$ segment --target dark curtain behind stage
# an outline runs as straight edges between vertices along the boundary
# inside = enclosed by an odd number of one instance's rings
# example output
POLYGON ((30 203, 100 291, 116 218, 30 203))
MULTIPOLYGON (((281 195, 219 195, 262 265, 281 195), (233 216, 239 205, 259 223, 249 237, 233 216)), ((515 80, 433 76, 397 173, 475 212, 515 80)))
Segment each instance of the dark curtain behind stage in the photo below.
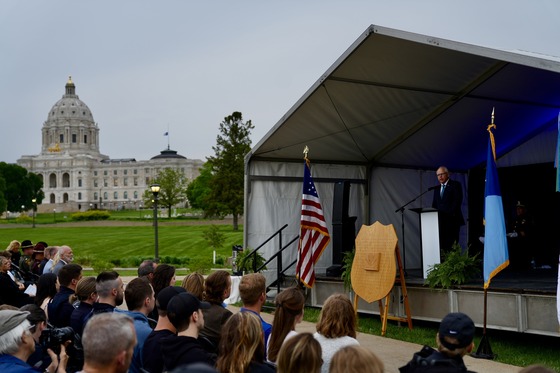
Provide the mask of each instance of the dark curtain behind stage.
MULTIPOLYGON (((556 169, 552 163, 523 166, 498 168, 498 172, 505 216, 507 233, 512 232, 510 227, 515 218, 517 201, 521 201, 526 207, 535 224, 535 240, 532 254, 535 258, 537 266, 549 265, 552 269, 557 268, 560 243, 560 193, 555 192, 556 169)), ((470 254, 480 253, 480 258, 482 258, 483 245, 478 238, 484 235, 483 217, 485 178, 486 168, 475 168, 469 171, 468 200, 469 211, 468 224, 469 231, 468 236, 470 254)))

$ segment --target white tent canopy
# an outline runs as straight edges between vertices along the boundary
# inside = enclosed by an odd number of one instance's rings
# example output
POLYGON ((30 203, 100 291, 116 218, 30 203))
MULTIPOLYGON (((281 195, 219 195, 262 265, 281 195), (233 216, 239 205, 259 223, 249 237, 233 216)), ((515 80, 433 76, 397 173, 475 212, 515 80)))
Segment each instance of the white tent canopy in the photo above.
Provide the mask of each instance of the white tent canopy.
MULTIPOLYGON (((395 226, 403 249, 402 225, 405 227, 406 263, 409 268, 419 268, 421 256, 417 215, 407 210, 402 215, 394 211, 421 194, 436 183, 435 169, 444 164, 454 173, 452 177, 462 182, 465 190, 464 215, 471 218, 469 198, 484 191, 469 191, 471 173, 485 166, 488 137, 486 128, 495 109, 498 167, 552 163, 554 158, 560 101, 560 58, 498 50, 385 28, 371 25, 258 143, 246 157, 245 220, 245 246, 255 248, 286 223, 284 243, 298 235, 303 171, 303 148, 308 145, 313 175, 323 206, 327 222, 331 223, 334 182, 342 180, 351 180, 349 216, 357 216, 356 228, 377 221, 395 226)), ((431 203, 431 193, 426 193, 406 207, 428 207, 431 203)), ((332 265, 330 244, 319 261, 318 271, 332 265)), ((264 257, 270 257, 279 248, 276 240, 263 247, 264 257)), ((297 241, 285 254, 284 267, 296 258, 297 241)), ((462 232, 462 246, 470 244, 466 227, 462 232)))

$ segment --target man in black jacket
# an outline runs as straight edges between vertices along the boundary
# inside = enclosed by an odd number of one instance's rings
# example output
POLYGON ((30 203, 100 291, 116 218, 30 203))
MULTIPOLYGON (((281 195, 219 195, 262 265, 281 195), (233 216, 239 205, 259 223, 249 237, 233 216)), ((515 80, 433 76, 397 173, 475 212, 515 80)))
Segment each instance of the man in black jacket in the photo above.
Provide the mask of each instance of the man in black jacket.
POLYGON ((48 305, 48 313, 49 323, 58 328, 70 326, 70 319, 74 308, 69 299, 71 295, 75 294, 76 286, 78 282, 82 277, 82 268, 80 265, 71 263, 72 264, 67 264, 61 268, 58 274, 58 280, 60 284, 59 290, 48 305))
POLYGON ((475 346, 473 342, 475 331, 475 327, 474 323, 470 317, 463 313, 449 313, 441 322, 436 338, 437 350, 425 345, 420 352, 415 353, 412 360, 405 366, 398 369, 402 373, 433 373, 437 372, 448 373, 475 373, 467 370, 462 357, 471 352, 475 346))
POLYGON ((175 296, 186 291, 182 286, 168 286, 160 291, 156 300, 156 304, 158 315, 157 324, 144 343, 142 352, 143 358, 144 369, 151 373, 162 373, 164 368, 163 358, 161 348, 161 339, 175 336, 177 331, 175 326, 172 324, 167 316, 167 306, 171 299, 175 296))
POLYGON ((168 337, 161 338, 161 349, 163 357, 164 366, 164 370, 171 370, 182 365, 199 362, 214 366, 216 359, 216 355, 208 353, 198 342, 199 331, 204 327, 204 318, 201 309, 206 309, 210 308, 210 304, 206 302, 202 302, 191 293, 185 292, 174 296, 169 302, 167 309, 167 314, 171 322, 177 330, 178 334, 168 337))

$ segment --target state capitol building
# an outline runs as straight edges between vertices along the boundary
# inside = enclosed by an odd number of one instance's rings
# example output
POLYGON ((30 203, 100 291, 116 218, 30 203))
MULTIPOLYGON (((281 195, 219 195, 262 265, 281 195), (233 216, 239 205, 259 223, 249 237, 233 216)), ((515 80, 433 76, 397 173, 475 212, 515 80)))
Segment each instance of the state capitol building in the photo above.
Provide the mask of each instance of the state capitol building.
POLYGON ((65 93, 60 100, 53 105, 42 128, 42 146, 40 155, 23 155, 16 163, 42 178, 45 197, 38 209, 40 212, 55 211, 73 212, 91 209, 134 209, 142 207, 142 197, 145 190, 149 189, 151 182, 161 170, 168 168, 179 170, 190 181, 197 177, 204 161, 189 159, 168 148, 149 160, 137 162, 135 158, 111 159, 106 155, 101 154, 99 148, 99 128, 89 108, 77 95, 75 86, 70 77, 65 86, 65 93))

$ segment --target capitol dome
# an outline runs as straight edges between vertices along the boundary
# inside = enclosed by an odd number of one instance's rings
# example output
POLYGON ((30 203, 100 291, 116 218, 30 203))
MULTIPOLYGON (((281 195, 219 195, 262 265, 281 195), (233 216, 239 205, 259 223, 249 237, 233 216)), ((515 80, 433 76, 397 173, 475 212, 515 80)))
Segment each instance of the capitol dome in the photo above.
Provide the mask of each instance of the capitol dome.
POLYGON ((78 95, 75 94, 75 86, 70 76, 66 86, 66 92, 60 100, 54 104, 48 115, 48 120, 64 120, 77 119, 90 122, 94 124, 92 113, 86 104, 79 99, 78 95))
POLYGON ((76 88, 70 76, 65 86, 65 94, 52 107, 48 114, 47 120, 44 122, 42 130, 42 154, 62 153, 75 154, 88 154, 94 156, 99 156, 99 129, 93 118, 92 112, 86 104, 80 100, 76 92, 76 88))

